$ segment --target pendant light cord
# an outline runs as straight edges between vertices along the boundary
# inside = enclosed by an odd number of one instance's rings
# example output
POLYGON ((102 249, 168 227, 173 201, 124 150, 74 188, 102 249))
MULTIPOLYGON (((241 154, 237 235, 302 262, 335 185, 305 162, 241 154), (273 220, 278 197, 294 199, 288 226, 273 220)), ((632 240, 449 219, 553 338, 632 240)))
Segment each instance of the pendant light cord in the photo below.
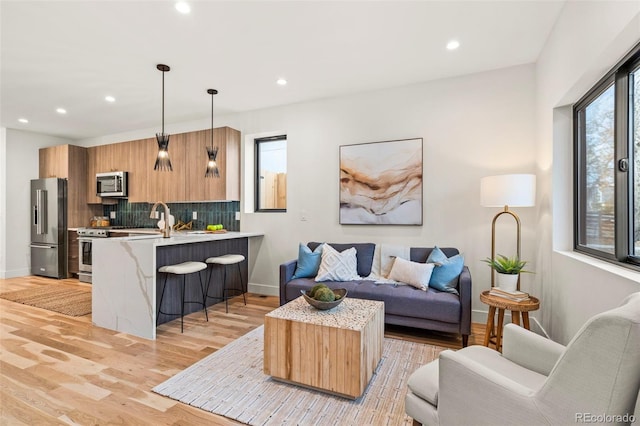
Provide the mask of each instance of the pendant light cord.
POLYGON ((211 147, 213 150, 213 117, 214 99, 214 93, 212 93, 211 98, 211 133, 210 137, 211 141, 211 147))
POLYGON ((164 131, 164 81, 165 71, 162 71, 162 134, 166 133, 164 131))

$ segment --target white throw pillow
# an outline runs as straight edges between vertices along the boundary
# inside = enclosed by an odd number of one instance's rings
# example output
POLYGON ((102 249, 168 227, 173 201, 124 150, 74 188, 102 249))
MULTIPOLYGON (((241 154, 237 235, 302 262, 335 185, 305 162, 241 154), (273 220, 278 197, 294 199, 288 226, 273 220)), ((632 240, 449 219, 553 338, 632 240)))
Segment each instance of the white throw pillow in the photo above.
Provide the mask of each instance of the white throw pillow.
POLYGON ((361 279, 357 273, 357 267, 356 248, 352 247, 340 253, 328 244, 324 244, 322 251, 321 261, 317 276, 315 278, 315 282, 326 281, 348 281, 361 279))
POLYGON ((421 263, 409 261, 398 257, 394 262, 391 271, 389 275, 389 279, 405 283, 421 290, 426 291, 429 283, 434 266, 434 264, 421 263))

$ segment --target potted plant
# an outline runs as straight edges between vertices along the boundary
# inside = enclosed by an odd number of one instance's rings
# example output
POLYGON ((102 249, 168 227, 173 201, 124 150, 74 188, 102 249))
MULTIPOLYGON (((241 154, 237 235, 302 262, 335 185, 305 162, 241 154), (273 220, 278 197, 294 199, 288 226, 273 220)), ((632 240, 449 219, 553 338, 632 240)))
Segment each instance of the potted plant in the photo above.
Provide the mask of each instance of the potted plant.
POLYGON ((516 256, 510 258, 503 255, 498 254, 495 259, 487 258, 483 261, 486 263, 497 272, 496 284, 500 288, 507 291, 516 291, 519 274, 522 272, 527 273, 531 272, 523 269, 527 262, 520 259, 516 256))

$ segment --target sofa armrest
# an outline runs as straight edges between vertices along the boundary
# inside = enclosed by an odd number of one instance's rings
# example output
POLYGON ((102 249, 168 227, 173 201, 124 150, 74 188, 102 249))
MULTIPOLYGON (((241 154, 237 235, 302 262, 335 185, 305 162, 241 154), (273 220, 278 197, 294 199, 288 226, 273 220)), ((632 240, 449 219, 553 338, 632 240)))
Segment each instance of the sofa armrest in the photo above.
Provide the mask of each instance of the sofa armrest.
POLYGON ((565 350, 564 346, 551 340, 516 325, 512 324, 507 324, 503 330, 503 356, 516 364, 544 375, 548 376, 558 360, 565 350))
POLYGON ((286 291, 285 293, 287 283, 291 280, 295 272, 297 265, 297 259, 295 259, 284 263, 280 265, 280 283, 279 287, 280 297, 280 305, 287 303, 286 296, 286 291))
POLYGON ((472 281, 470 271, 468 267, 464 266, 459 278, 458 285, 458 289, 461 306, 460 331, 460 334, 465 335, 470 335, 471 333, 472 296, 472 281))

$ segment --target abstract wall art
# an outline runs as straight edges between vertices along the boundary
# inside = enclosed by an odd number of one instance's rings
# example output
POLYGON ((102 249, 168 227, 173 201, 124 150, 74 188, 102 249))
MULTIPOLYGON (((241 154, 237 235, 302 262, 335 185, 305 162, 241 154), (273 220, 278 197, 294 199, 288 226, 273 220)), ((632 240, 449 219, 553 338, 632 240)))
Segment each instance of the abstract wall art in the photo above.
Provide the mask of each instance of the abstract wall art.
POLYGON ((415 225, 422 225, 423 171, 423 138, 408 139, 340 146, 340 224, 415 225))

